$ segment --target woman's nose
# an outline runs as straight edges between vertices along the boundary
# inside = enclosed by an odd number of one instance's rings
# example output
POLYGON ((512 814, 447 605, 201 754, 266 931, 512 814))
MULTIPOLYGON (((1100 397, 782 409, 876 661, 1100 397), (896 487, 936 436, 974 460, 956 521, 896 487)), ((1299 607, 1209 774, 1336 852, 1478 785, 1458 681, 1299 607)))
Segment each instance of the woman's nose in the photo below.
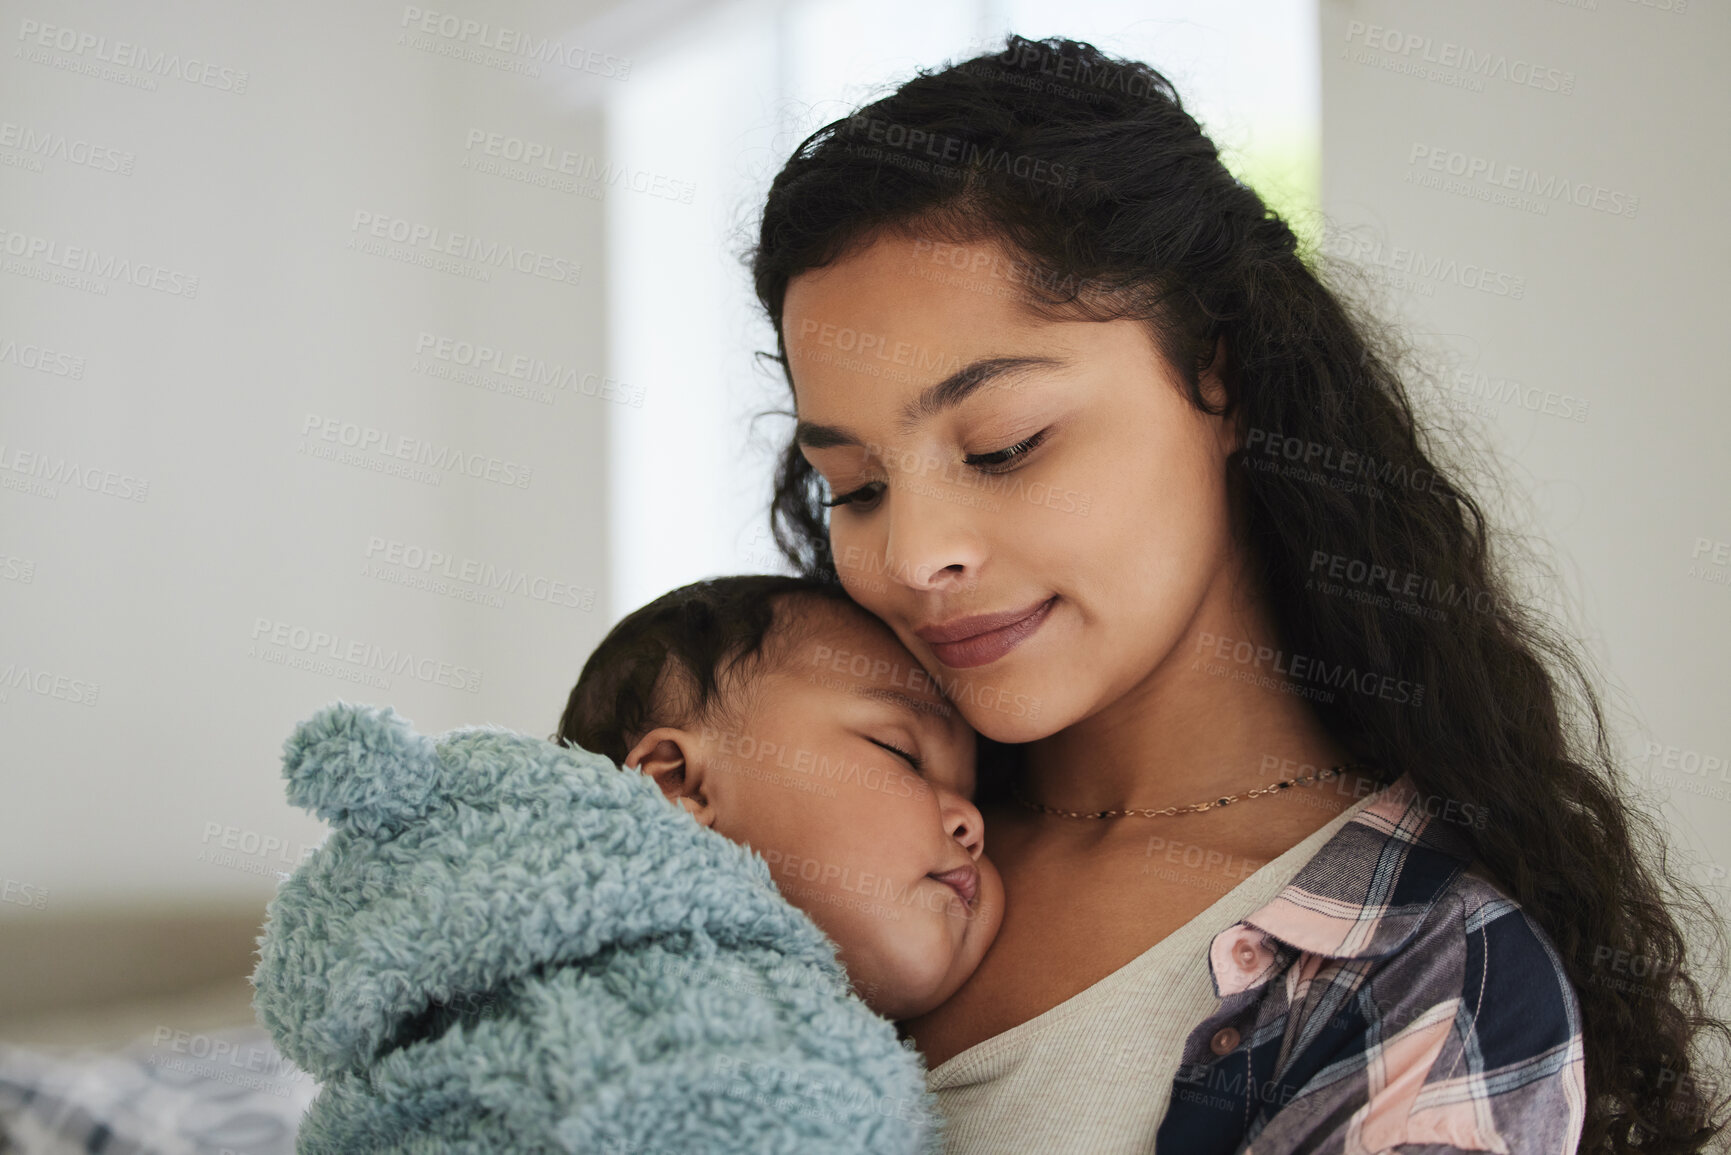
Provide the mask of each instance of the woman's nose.
POLYGON ((972 583, 983 559, 978 508, 955 500, 956 483, 939 476, 924 479, 912 474, 899 478, 901 485, 892 484, 887 498, 884 564, 893 579, 915 590, 952 590, 972 583))

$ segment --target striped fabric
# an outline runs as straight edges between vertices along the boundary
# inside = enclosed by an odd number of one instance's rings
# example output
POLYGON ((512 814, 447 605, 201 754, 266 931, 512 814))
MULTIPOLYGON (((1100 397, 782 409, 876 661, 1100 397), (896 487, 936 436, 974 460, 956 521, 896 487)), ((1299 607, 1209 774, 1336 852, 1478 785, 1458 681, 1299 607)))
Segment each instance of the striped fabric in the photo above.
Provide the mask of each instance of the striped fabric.
POLYGON ((1337 832, 1274 899, 1212 939, 1209 963, 1220 1007, 1190 1034, 1156 1145, 1157 1155, 1312 1155, 1435 1155, 1457 1151, 1568 1155, 1576 1150, 1584 1120, 1583 1049, 1578 999, 1548 938, 1517 904, 1469 867, 1470 848, 1458 828, 1431 815, 1444 810, 1403 776, 1337 832))

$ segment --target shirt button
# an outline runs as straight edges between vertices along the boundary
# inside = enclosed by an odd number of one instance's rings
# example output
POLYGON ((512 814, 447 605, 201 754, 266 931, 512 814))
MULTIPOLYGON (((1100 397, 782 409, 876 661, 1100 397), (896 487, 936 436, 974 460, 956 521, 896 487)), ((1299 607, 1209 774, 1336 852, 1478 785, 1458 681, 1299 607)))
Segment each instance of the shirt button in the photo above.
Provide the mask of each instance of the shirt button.
POLYGON ((1252 971, 1258 968, 1259 960, 1259 954, 1256 948, 1248 941, 1242 940, 1234 947, 1234 957, 1239 966, 1246 971, 1252 971))
POLYGON ((1225 1027, 1216 1033, 1211 1040, 1210 1045, 1211 1050, 1217 1055, 1224 1055, 1236 1048, 1240 1041, 1240 1034, 1235 1028, 1225 1027))

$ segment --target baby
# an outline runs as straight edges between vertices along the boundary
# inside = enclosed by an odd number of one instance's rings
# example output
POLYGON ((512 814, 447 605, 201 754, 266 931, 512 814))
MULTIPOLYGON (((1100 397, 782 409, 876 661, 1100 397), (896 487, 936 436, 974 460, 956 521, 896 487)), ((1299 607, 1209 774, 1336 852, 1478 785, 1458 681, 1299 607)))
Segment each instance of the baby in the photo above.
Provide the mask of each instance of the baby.
POLYGON ((700 581, 663 595, 619 621, 587 660, 561 719, 557 741, 593 751, 646 775, 701 824, 762 854, 780 891, 834 941, 855 990, 875 1012, 896 1021, 922 1014, 947 999, 976 968, 999 928, 1003 907, 1002 883, 984 852, 983 818, 973 804, 975 735, 888 627, 832 584, 787 576, 755 575, 700 581))
POLYGON ((980 815, 970 802, 975 738, 888 629, 831 586, 785 576, 724 578, 679 589, 623 619, 587 662, 554 742, 486 724, 426 735, 389 707, 335 701, 296 726, 282 748, 288 800, 333 825, 330 837, 280 885, 269 905, 254 978, 256 1011, 284 1055, 321 1084, 296 1133, 300 1153, 556 1151, 753 1155, 768 1150, 857 1155, 937 1155, 943 1123, 922 1062, 895 1024, 941 1003, 979 963, 1000 923, 1003 887, 984 854, 980 815))

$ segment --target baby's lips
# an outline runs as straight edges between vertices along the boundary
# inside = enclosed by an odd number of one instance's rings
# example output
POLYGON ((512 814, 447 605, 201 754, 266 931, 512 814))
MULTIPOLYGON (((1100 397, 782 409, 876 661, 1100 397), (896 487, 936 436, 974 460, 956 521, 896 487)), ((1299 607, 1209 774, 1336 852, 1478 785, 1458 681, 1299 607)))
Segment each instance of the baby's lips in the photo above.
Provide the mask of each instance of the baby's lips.
POLYGON ((942 873, 935 872, 929 876, 955 889, 969 908, 973 907, 979 891, 980 881, 980 874, 977 867, 971 863, 942 873))

